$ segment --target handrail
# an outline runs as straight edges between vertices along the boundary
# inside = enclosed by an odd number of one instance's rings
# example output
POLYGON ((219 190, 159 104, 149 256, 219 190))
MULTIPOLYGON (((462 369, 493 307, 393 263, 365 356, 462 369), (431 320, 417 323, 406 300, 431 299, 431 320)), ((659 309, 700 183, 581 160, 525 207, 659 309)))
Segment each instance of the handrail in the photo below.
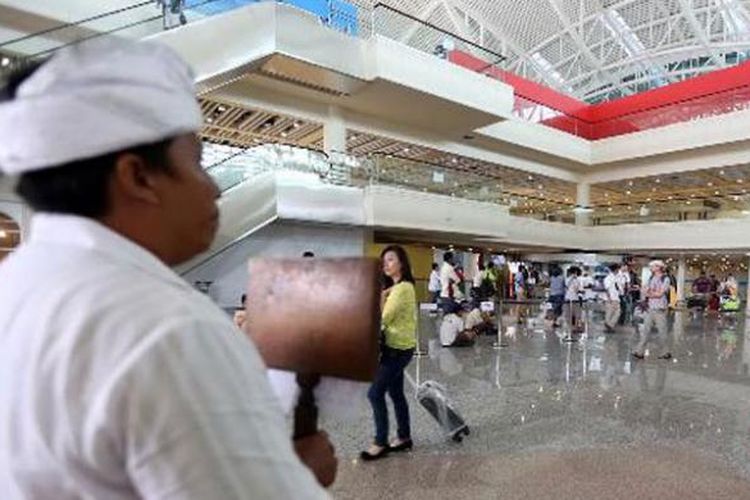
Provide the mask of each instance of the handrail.
POLYGON ((434 24, 419 18, 413 15, 400 10, 392 6, 379 1, 373 7, 373 14, 378 8, 383 8, 390 11, 424 25, 458 40, 464 43, 494 56, 498 58, 496 62, 488 64, 484 70, 508 59, 503 55, 460 36, 441 28, 434 24))
POLYGON ((106 12, 87 18, 70 23, 62 23, 54 27, 13 39, 0 43, 0 48, 16 43, 57 31, 68 28, 82 25, 82 24, 101 19, 117 14, 145 6, 154 3, 153 0, 146 0, 146 1, 124 7, 111 11, 106 12))

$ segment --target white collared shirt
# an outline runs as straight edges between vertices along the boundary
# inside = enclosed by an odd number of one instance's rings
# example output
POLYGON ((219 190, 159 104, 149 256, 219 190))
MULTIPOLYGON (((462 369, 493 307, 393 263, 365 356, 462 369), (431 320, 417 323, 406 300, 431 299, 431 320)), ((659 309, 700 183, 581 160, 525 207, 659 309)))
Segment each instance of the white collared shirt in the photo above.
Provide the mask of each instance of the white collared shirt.
POLYGON ((328 498, 294 453, 282 411, 265 377, 265 367, 253 345, 208 298, 200 294, 146 250, 96 222, 84 218, 43 214, 34 217, 31 238, 0 265, 0 499, 106 499, 166 498, 173 499, 328 498))
POLYGON ((441 298, 447 298, 451 297, 451 288, 453 285, 453 298, 457 298, 458 290, 458 284, 460 280, 453 266, 447 262, 443 262, 440 273, 441 293, 441 298))

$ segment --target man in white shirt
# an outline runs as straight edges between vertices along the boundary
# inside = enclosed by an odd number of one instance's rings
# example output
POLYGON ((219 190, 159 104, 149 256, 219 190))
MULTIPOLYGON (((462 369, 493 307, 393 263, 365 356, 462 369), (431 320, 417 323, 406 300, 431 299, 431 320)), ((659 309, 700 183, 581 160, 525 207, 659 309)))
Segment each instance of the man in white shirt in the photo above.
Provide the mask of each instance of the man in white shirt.
POLYGON ((604 284, 605 292, 604 296, 605 304, 605 330, 609 333, 613 333, 620 316, 620 301, 621 295, 616 272, 619 266, 613 264, 609 269, 608 275, 604 278, 604 284))
POLYGON ((440 266, 436 263, 432 263, 432 270, 429 277, 428 287, 428 291, 430 294, 432 304, 433 303, 437 303, 438 299, 440 296, 441 289, 440 274, 438 270, 440 266))
POLYGON ((618 321, 621 325, 625 323, 629 308, 630 288, 631 283, 629 267, 626 263, 622 263, 619 267, 617 274, 617 281, 620 294, 621 313, 618 321))
POLYGON ((0 265, 0 498, 7 499, 246 499, 320 499, 328 496, 318 483, 331 484, 337 464, 328 438, 321 434, 292 444, 279 403, 266 378, 265 367, 253 344, 238 331, 226 314, 169 269, 208 249, 218 227, 217 188, 201 166, 201 143, 196 134, 202 124, 202 114, 194 96, 191 71, 175 54, 161 45, 102 39, 60 51, 32 73, 11 79, 0 103, 0 168, 8 175, 20 175, 17 191, 35 211, 30 238, 0 265))
POLYGON ((443 318, 441 323, 440 332, 441 345, 444 347, 465 347, 473 345, 476 338, 476 334, 473 330, 466 327, 467 308, 463 307, 455 303, 453 303, 446 308, 446 313, 443 318))
POLYGON ((444 261, 440 271, 440 284, 441 282, 440 302, 446 304, 455 302, 459 293, 458 286, 460 279, 455 270, 453 260, 455 255, 451 252, 446 252, 443 257, 444 261))

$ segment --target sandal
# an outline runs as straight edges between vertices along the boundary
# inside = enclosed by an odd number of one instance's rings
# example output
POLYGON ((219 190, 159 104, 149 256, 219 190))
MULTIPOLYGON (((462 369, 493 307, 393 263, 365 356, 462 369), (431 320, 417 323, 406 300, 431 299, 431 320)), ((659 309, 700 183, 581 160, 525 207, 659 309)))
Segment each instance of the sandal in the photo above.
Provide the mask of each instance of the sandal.
POLYGON ((386 447, 382 447, 380 451, 376 453, 370 453, 370 451, 362 451, 360 456, 363 461, 373 461, 378 460, 384 458, 388 455, 391 450, 389 446, 384 446, 386 447))
POLYGON ((413 442, 411 439, 407 439, 396 445, 389 445, 388 449, 391 452, 401 452, 408 451, 412 450, 413 446, 413 442))

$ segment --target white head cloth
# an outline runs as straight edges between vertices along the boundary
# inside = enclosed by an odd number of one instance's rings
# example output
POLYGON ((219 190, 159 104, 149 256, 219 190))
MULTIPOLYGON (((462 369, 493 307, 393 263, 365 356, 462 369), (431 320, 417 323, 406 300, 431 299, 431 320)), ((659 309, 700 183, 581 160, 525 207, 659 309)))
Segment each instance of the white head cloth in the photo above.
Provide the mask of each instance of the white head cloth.
POLYGON ((131 147, 160 141, 180 134, 199 131, 203 121, 201 111, 195 97, 192 71, 172 49, 154 43, 129 41, 113 38, 103 38, 64 49, 58 52, 19 86, 15 99, 0 104, 0 170, 7 174, 19 174, 118 151, 131 147))
POLYGON ((649 267, 652 268, 657 267, 663 270, 666 267, 664 262, 660 260, 654 260, 649 263, 649 267))

